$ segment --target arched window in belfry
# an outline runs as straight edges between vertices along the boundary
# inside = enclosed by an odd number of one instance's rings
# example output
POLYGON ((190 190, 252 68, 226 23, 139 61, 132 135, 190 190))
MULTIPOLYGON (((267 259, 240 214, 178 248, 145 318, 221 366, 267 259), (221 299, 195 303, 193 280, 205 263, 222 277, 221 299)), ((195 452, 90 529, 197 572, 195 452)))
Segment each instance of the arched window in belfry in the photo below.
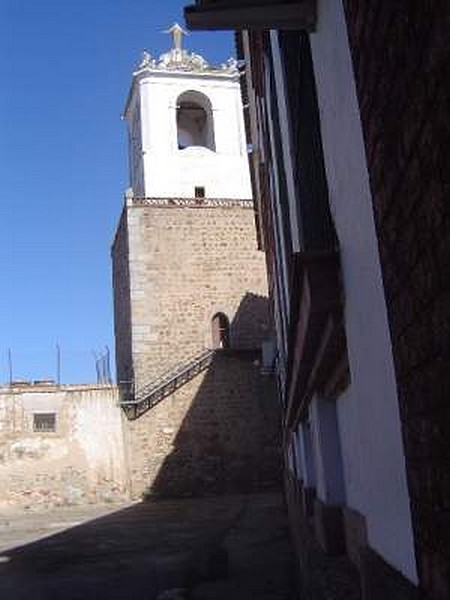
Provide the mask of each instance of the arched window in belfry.
POLYGON ((176 105, 177 135, 178 149, 182 150, 186 148, 195 146, 207 148, 215 152, 214 125, 212 107, 209 98, 203 94, 195 91, 188 91, 183 93, 178 97, 176 105))
POLYGON ((215 314, 212 320, 212 341, 214 349, 229 348, 230 344, 229 328, 230 328, 228 317, 224 313, 220 312, 215 314))

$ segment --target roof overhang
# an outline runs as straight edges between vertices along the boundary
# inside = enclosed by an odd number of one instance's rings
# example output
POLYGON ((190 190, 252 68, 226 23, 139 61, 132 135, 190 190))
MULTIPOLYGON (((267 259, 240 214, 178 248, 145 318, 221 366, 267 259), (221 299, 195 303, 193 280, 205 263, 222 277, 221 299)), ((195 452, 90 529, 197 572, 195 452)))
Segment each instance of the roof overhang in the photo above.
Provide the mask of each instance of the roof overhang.
POLYGON ((197 0, 195 4, 186 6, 184 10, 185 19, 189 28, 193 30, 228 30, 259 29, 304 30, 311 32, 315 30, 317 11, 317 0, 197 0))

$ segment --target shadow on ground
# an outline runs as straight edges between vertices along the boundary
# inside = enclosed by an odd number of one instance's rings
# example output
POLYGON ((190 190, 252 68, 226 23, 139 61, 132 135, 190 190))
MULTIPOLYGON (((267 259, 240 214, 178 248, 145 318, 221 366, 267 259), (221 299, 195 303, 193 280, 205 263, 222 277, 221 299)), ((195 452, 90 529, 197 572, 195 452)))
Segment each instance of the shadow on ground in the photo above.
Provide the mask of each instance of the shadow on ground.
POLYGON ((0 598, 7 600, 113 600, 117 599, 140 600, 175 597, 163 591, 178 588, 184 589, 182 597, 197 600, 290 600, 296 597, 293 582, 293 554, 288 534, 286 511, 280 495, 267 493, 207 498, 143 502, 30 544, 3 553, 0 559, 0 598))

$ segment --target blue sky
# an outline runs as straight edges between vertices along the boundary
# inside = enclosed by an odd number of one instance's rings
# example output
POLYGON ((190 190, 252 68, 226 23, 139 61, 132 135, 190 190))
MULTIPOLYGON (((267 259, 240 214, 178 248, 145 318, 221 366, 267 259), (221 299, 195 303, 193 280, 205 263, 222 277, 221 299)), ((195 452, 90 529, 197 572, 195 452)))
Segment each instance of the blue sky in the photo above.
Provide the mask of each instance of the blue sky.
MULTIPOLYGON (((56 343, 61 347, 61 374, 63 382, 87 382, 96 380, 92 350, 98 352, 108 346, 114 349, 110 255, 110 247, 121 208, 123 192, 128 182, 125 127, 120 119, 134 67, 144 48, 157 55, 170 47, 169 37, 160 32, 176 20, 182 22, 183 2, 172 0, 157 2, 149 0, 0 0, 0 168, 1 196, 0 274, 2 284, 0 298, 0 384, 8 380, 8 348, 12 349, 13 377, 29 379, 54 378, 56 374, 56 343)), ((224 33, 197 33, 190 36, 185 44, 213 62, 222 62, 233 53, 232 36, 224 33)))

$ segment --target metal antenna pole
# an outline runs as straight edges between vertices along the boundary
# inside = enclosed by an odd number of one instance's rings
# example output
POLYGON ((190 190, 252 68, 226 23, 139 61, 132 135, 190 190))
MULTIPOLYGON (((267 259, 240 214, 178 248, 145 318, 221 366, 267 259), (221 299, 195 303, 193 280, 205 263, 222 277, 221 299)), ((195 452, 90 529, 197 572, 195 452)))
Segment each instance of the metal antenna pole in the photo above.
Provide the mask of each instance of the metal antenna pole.
POLYGON ((107 383, 111 385, 112 383, 111 373, 110 364, 110 350, 108 346, 106 346, 106 363, 107 379, 107 383))
POLYGON ((12 355, 11 348, 8 348, 8 363, 9 379, 9 383, 11 386, 13 379, 13 372, 12 359, 12 355))
POLYGON ((96 352, 93 350, 92 349, 92 353, 94 357, 95 366, 97 379, 97 383, 100 383, 100 374, 98 360, 96 352))
POLYGON ((58 343, 56 345, 56 349, 57 369, 57 384, 60 385, 61 383, 61 358, 60 347, 58 343))
POLYGON ((106 383, 106 362, 105 355, 103 354, 101 354, 101 383, 104 384, 106 383))

